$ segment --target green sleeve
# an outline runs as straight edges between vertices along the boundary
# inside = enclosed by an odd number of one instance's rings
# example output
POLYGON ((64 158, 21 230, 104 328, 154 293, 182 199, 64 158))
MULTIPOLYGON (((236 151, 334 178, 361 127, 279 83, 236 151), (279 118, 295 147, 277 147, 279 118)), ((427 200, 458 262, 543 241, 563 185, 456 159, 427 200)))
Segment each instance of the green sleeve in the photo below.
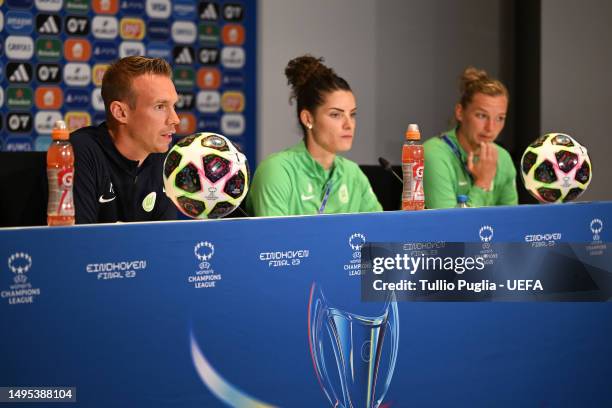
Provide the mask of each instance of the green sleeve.
POLYGON ((382 205, 379 202, 374 192, 373 191, 368 179, 361 169, 358 169, 359 173, 360 190, 360 203, 359 212, 378 212, 383 211, 382 205))
POLYGON ((478 186, 472 185, 470 188, 468 195, 468 203, 469 207, 482 207, 488 205, 489 199, 493 193, 484 190, 478 186))
POLYGON ((453 156, 449 156, 441 147, 431 143, 425 143, 425 150, 424 185, 425 202, 426 208, 432 209, 441 208, 450 208, 456 206, 457 186, 457 178, 451 160, 456 160, 453 156))
POLYGON ((500 155, 503 160, 500 167, 503 171, 504 177, 504 181, 500 187, 500 191, 497 200, 496 205, 518 205, 518 194, 516 184, 516 178, 517 176, 516 169, 508 152, 504 150, 500 149, 500 155))
MULTIPOLYGON (((424 192, 425 192, 426 207, 430 209, 443 208, 454 208, 457 204, 457 195, 459 194, 458 173, 462 174, 465 170, 451 149, 446 146, 442 141, 436 140, 432 140, 425 144, 424 192)), ((494 193, 486 191, 472 184, 467 192, 469 207, 481 207, 492 201, 494 193)))
POLYGON ((289 215, 289 208, 291 189, 291 180, 287 171, 282 165, 274 160, 264 160, 258 167, 253 178, 247 200, 247 210, 251 216, 276 216, 289 215))

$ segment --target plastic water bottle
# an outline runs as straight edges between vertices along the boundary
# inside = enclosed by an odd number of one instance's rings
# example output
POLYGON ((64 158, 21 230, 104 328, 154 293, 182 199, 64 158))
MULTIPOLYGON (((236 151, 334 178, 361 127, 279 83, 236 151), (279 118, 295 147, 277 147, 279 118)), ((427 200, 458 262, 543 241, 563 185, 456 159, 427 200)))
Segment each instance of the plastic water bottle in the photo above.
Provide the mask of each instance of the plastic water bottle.
POLYGON ((457 198, 457 203, 456 208, 469 208, 469 207, 468 203, 467 205, 468 197, 467 195, 458 195, 457 198))
POLYGON ((423 187, 424 161, 424 149, 420 142, 420 132, 417 124, 410 124, 407 129, 405 136, 405 141, 403 145, 402 152, 403 187, 402 198, 402 210, 423 210, 425 199, 423 187))
POLYGON ((55 125, 52 131, 52 142, 49 147, 47 153, 47 171, 49 191, 47 211, 47 224, 50 226, 67 225, 74 225, 75 221, 75 214, 73 200, 74 155, 73 149, 69 139, 69 132, 64 121, 58 120, 55 125))

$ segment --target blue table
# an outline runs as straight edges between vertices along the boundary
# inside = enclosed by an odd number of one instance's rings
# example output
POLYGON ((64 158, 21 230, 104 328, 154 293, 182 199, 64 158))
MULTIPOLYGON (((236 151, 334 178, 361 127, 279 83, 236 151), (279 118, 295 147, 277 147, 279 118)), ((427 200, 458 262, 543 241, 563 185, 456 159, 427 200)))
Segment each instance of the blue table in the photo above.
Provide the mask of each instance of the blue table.
MULTIPOLYGON (((0 386, 76 386, 79 407, 199 407, 234 406, 331 407, 313 367, 311 317, 314 284, 324 292, 329 305, 348 312, 359 307, 382 310, 382 304, 366 304, 359 301, 359 251, 364 242, 448 241, 465 242, 505 242, 546 241, 591 243, 594 255, 611 258, 612 202, 345 215, 124 224, 51 228, 0 229, 0 386)), ((399 342, 395 369, 383 404, 387 407, 465 406, 474 407, 503 407, 612 406, 612 302, 398 302, 399 342)), ((389 360, 390 331, 383 340, 375 394, 382 390, 389 360)), ((328 339, 323 338, 327 377, 337 388, 338 374, 328 339)), ((353 359, 371 359, 355 343, 353 359)), ((350 392, 359 393, 357 380, 350 392)))

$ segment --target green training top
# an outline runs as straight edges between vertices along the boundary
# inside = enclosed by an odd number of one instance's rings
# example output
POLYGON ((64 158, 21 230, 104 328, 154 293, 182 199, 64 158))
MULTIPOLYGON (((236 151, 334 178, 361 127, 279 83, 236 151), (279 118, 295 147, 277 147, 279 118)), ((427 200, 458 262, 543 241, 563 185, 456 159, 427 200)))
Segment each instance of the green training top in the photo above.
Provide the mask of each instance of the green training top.
POLYGON ((323 213, 348 213, 382 211, 382 207, 374 194, 367 178, 356 163, 337 155, 331 169, 326 170, 312 158, 303 141, 292 147, 273 154, 260 163, 253 178, 247 198, 247 211, 253 216, 270 216, 318 214, 329 182, 331 187, 323 213))
POLYGON ((468 206, 473 207, 503 205, 518 205, 518 198, 516 186, 516 171, 509 153, 499 145, 495 144, 498 152, 497 170, 490 191, 486 191, 474 185, 463 164, 467 162, 467 154, 458 142, 455 129, 445 133, 459 150, 461 157, 461 162, 447 143, 439 137, 432 137, 424 143, 425 159, 424 181, 425 203, 426 207, 431 209, 438 208, 449 208, 457 206, 457 195, 468 195, 468 206))

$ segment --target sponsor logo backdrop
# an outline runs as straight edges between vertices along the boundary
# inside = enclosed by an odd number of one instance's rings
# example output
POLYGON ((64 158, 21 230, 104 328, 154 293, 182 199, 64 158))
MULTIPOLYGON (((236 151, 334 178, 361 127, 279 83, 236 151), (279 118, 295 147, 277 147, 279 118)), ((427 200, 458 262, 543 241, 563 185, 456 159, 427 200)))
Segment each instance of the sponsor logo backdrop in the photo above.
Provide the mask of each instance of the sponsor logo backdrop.
POLYGON ((50 133, 54 120, 64 119, 71 130, 104 121, 104 109, 99 90, 104 72, 114 60, 130 55, 143 55, 165 58, 173 67, 175 84, 179 95, 177 108, 181 121, 177 134, 186 135, 198 131, 209 131, 224 134, 239 145, 253 166, 255 157, 255 125, 256 0, 222 1, 180 0, 31 0, 27 1, 0 1, 0 150, 9 151, 46 150, 50 142, 50 133))

